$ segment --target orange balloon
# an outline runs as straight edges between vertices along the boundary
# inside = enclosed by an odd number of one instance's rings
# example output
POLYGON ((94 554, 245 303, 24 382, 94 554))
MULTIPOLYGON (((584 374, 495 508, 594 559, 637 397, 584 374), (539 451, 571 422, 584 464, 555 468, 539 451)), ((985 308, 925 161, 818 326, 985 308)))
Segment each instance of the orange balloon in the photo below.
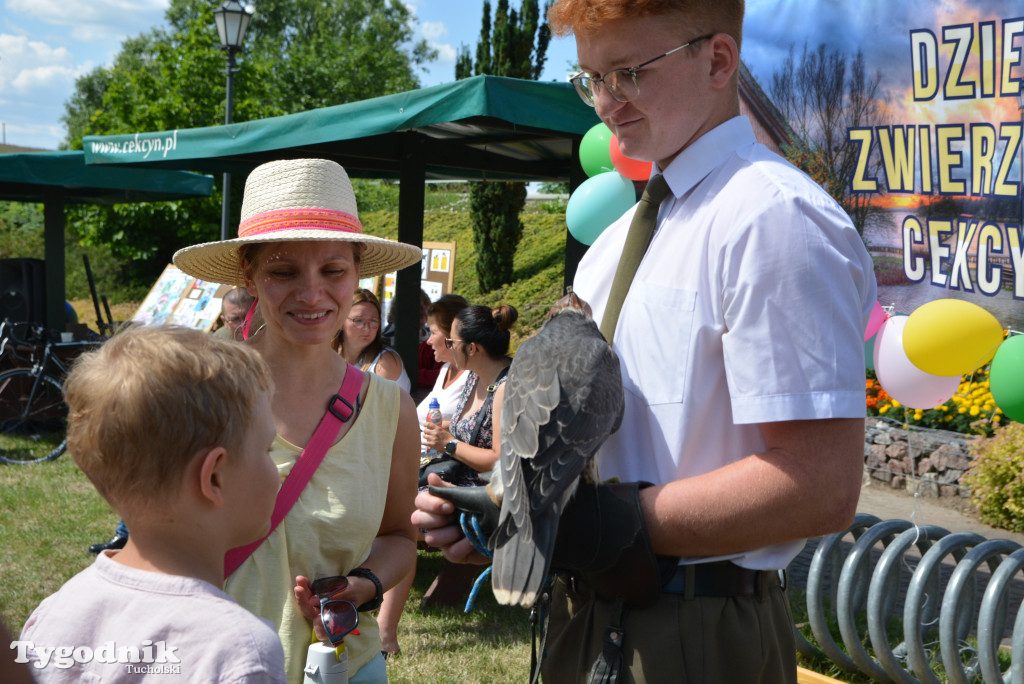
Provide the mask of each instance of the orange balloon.
POLYGON ((610 157, 614 167, 622 176, 634 181, 648 180, 650 176, 652 166, 652 162, 646 161, 640 161, 627 157, 620 151, 617 136, 612 133, 609 148, 610 157))

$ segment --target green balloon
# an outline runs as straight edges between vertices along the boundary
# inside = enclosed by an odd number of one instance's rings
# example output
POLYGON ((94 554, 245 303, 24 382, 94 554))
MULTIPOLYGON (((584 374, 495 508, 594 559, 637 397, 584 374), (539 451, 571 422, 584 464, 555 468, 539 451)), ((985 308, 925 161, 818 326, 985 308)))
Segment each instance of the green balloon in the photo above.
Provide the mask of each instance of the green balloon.
POLYGON ((865 364, 866 370, 874 370, 874 351, 876 336, 873 336, 864 342, 865 364))
POLYGON ((599 123, 590 129, 581 140, 579 156, 581 165, 588 177, 615 170, 610 154, 611 130, 603 123, 599 123))
POLYGON ((990 388, 995 403, 1007 417, 1019 422, 1024 422, 1024 335, 1012 335, 1000 344, 991 363, 989 376, 990 388))

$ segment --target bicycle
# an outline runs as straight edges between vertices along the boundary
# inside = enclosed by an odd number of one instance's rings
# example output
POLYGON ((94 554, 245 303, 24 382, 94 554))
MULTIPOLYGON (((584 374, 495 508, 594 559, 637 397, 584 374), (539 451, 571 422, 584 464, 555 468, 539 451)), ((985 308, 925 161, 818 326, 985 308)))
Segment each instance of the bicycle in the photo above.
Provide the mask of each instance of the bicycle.
POLYGON ((0 325, 0 360, 8 351, 15 367, 0 373, 0 463, 22 465, 55 460, 66 450, 66 425, 67 411, 62 388, 63 381, 69 371, 68 361, 58 355, 58 351, 78 351, 103 343, 88 341, 54 342, 50 333, 45 327, 29 323, 11 323, 5 319, 0 325), (16 335, 15 328, 27 327, 30 334, 23 336, 16 335))

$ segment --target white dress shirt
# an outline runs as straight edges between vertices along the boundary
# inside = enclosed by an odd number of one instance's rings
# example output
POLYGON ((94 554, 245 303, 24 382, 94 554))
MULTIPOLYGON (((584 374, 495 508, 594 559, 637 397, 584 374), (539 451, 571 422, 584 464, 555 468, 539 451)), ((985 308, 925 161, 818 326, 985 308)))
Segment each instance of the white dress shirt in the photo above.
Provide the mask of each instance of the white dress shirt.
MULTIPOLYGON (((756 141, 748 119, 739 116, 710 131, 685 150, 663 171, 673 193, 661 206, 657 230, 624 301, 613 343, 620 359, 627 404, 622 426, 606 443, 599 454, 600 476, 661 484, 711 471, 767 448, 758 423, 865 416, 863 333, 877 295, 871 258, 848 216, 813 180, 756 141)), ((593 307, 594 319, 600 323, 634 208, 610 226, 594 243, 579 265, 573 290, 593 307)), ((797 541, 729 557, 742 566, 757 569, 784 568, 804 545, 797 541)))

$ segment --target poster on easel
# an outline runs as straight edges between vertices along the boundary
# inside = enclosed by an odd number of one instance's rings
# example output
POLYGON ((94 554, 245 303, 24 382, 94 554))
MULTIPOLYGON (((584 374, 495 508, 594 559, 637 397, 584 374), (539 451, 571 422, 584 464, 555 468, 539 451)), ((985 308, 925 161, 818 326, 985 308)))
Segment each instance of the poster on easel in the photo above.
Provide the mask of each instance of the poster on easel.
POLYGON ((224 296, 233 286, 207 282, 189 276, 173 265, 168 265, 150 291, 132 318, 133 323, 144 325, 154 325, 167 324, 180 325, 208 332, 214 329, 221 311, 221 303, 224 296))

